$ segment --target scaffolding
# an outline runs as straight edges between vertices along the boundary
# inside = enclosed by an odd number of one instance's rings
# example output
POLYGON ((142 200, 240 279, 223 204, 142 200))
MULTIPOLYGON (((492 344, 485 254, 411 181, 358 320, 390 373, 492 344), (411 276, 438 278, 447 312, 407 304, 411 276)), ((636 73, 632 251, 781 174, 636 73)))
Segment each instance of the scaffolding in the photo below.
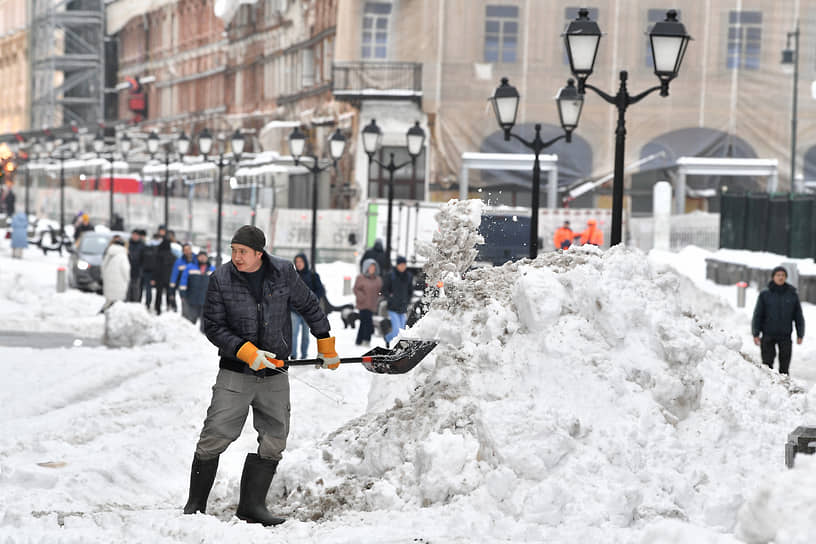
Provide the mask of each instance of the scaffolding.
POLYGON ((30 0, 31 97, 31 128, 38 129, 61 126, 75 123, 82 125, 99 122, 103 117, 105 43, 104 38, 104 0, 30 0))

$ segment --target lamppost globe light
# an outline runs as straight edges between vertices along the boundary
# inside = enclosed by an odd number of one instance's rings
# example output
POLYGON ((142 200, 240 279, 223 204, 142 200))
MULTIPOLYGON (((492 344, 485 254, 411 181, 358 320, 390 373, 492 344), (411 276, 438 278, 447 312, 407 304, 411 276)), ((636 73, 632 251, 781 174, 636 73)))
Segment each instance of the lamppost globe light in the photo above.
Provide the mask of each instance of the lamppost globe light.
POLYGON ((147 139, 147 144, 148 152, 151 156, 155 155, 158 150, 160 144, 160 140, 159 136, 156 131, 152 131, 147 139))
POLYGON ((338 127, 329 139, 329 151, 331 156, 334 161, 338 161, 342 156, 344 152, 346 144, 346 137, 342 133, 338 127))
POLYGON ((597 54, 599 42, 602 34, 597 23, 589 18, 589 10, 580 8, 577 18, 569 23, 563 35, 571 71, 578 80, 578 91, 582 93, 585 80, 592 74, 597 54))
POLYGON ((677 11, 669 10, 664 21, 656 22, 649 34, 654 65, 654 72, 665 88, 661 90, 661 95, 668 96, 668 83, 677 76, 688 44, 691 38, 687 33, 683 24, 677 20, 677 11))
MULTIPOLYGON (((616 94, 612 95, 586 83, 586 78, 592 73, 601 34, 598 25, 589 19, 588 10, 580 9, 578 18, 569 24, 564 34, 566 47, 573 75, 578 79, 577 92, 583 94, 589 88, 608 103, 616 107, 618 114, 617 126, 615 132, 615 140, 610 247, 622 243, 622 224, 624 193, 624 172, 626 129, 625 115, 628 108, 654 92, 659 90, 661 96, 669 96, 669 82, 677 76, 687 45, 691 38, 686 32, 684 26, 677 19, 677 13, 674 9, 667 12, 665 21, 656 23, 649 33, 650 43, 653 54, 655 73, 661 83, 636 94, 630 94, 627 84, 629 73, 625 70, 619 71, 619 86, 616 94)), ((685 196, 677 195, 676 204, 681 210, 685 205, 685 196)), ((568 111, 559 107, 563 122, 570 121, 562 116, 568 111)))
POLYGON ((105 142, 104 138, 104 134, 102 130, 97 132, 97 133, 93 141, 93 147, 94 151, 98 154, 104 150, 105 142))
POLYGON ((301 131, 299 127, 295 127, 289 137, 289 143, 290 153, 294 158, 297 161, 303 154, 305 146, 306 138, 305 134, 301 131))
POLYGON ((561 88, 557 94, 556 99, 561 126, 567 135, 566 140, 571 141, 571 133, 577 128, 581 113, 584 99, 584 95, 579 93, 572 78, 569 78, 566 86, 561 88))
POLYGON ((205 156, 209 155, 212 149, 213 139, 211 134, 207 128, 204 128, 200 134, 198 140, 199 150, 201 154, 205 156))
POLYGON ((377 151, 381 144, 382 134, 380 127, 376 124, 376 120, 372 119, 370 123, 363 128, 362 133, 362 137, 364 150, 370 157, 377 151))
POLYGON ((179 155, 183 156, 187 154, 189 150, 190 145, 190 141, 185 132, 183 130, 180 135, 176 140, 176 149, 179 155))
POLYGON ((408 129, 406 136, 407 147, 409 153, 412 158, 418 157, 421 153, 423 149, 425 138, 425 132, 420 126, 419 121, 415 121, 414 125, 408 129))
POLYGON ((245 139, 238 128, 232 135, 231 141, 231 145, 232 153, 237 156, 240 157, 244 151, 245 139))
POLYGON ((505 77, 501 79, 501 84, 496 89, 490 100, 498 123, 505 133, 505 141, 510 141, 510 130, 515 126, 520 96, 516 88, 509 84, 509 79, 505 77))
POLYGON ((130 151, 132 143, 127 133, 123 133, 120 139, 119 144, 119 149, 122 154, 125 155, 130 151))
POLYGON ((46 138, 45 144, 45 148, 47 153, 50 154, 54 151, 55 145, 56 144, 54 135, 53 134, 49 134, 46 138))
POLYGON ((78 151, 78 140, 74 137, 69 137, 67 142, 68 144, 68 148, 71 153, 74 154, 78 151))

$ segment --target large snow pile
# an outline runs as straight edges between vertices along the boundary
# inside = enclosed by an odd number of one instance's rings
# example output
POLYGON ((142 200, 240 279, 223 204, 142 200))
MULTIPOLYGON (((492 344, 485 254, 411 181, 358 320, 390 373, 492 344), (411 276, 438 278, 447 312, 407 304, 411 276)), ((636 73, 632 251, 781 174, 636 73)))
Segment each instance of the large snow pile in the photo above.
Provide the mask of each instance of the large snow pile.
MULTIPOLYGON (((666 267, 653 268, 638 250, 582 248, 540 255, 538 259, 471 271, 462 279, 454 273, 462 262, 437 263, 438 275, 445 274, 444 298, 434 300, 431 311, 405 336, 440 339, 440 345, 401 385, 391 389, 390 407, 352 420, 321 442, 322 463, 287 463, 288 470, 273 486, 274 500, 300 519, 331 518, 345 512, 465 504, 485 511, 484 520, 469 520, 462 534, 496 534, 489 511, 497 509, 515 522, 502 529, 509 540, 570 537, 608 541, 611 531, 637 532, 656 539, 667 531, 678 535, 677 522, 695 538, 733 532, 743 500, 763 475, 784 470, 783 453, 787 434, 804 419, 808 400, 800 386, 770 371, 740 352, 740 339, 724 332, 708 316, 695 314, 688 286, 666 267)), ((453 203, 443 210, 440 224, 458 225, 459 232, 447 232, 437 243, 472 239, 472 209, 465 203, 453 203)), ((372 393, 381 406, 389 391, 372 393)), ((371 388, 390 386, 375 379, 371 388)))
POLYGON ((131 347, 174 340, 181 341, 179 337, 179 331, 183 330, 186 334, 184 340, 189 341, 196 341, 196 328, 188 321, 175 312, 167 312, 157 317, 149 313, 146 307, 142 304, 117 302, 106 310, 105 331, 103 338, 105 345, 112 347, 131 347))

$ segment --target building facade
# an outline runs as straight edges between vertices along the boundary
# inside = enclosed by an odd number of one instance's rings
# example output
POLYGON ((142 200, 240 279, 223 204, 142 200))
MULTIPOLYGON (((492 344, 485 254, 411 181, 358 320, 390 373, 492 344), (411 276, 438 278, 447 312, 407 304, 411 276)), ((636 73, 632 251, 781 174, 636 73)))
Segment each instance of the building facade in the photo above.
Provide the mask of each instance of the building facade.
POLYGON ((27 129, 29 125, 30 104, 29 95, 29 66, 28 45, 29 34, 27 28, 27 4, 25 0, 1 0, 0 11, 4 14, 0 21, 0 79, 3 83, 4 96, 0 104, 0 133, 16 132, 27 129))
MULTIPOLYGON (((632 95, 659 83, 653 72, 647 33, 651 25, 665 17, 666 9, 649 0, 597 0, 584 4, 559 0, 340 0, 336 53, 335 96, 356 104, 363 119, 388 116, 393 120, 386 135, 394 145, 401 145, 401 133, 412 116, 422 120, 428 129, 427 198, 442 199, 457 195, 462 153, 468 151, 529 153, 518 143, 504 141, 487 101, 504 76, 522 94, 516 131, 530 138, 534 123, 542 123, 544 138, 561 133, 554 96, 571 75, 562 36, 566 24, 585 6, 604 32, 590 83, 613 95, 619 87, 619 72, 627 69, 632 95), (359 63, 358 87, 341 80, 348 63, 359 63), (422 66, 417 85, 411 78, 412 65, 422 66)), ((651 95, 627 111, 626 165, 652 157, 626 175, 634 193, 648 191, 657 179, 672 179, 675 160, 682 156, 778 158, 781 190, 789 190, 793 78, 779 62, 788 36, 798 22, 801 34, 799 61, 797 171, 806 181, 816 179, 816 124, 811 87, 816 66, 812 41, 816 31, 816 0, 689 0, 678 7, 679 17, 694 40, 690 43, 678 78, 672 82, 669 97, 651 95)), ((571 143, 560 142, 547 151, 558 154, 559 185, 562 189, 586 179, 596 179, 612 172, 617 110, 588 90, 581 120, 571 143)), ((470 173, 470 192, 494 203, 530 205, 530 173, 489 170, 470 173)), ((690 179, 691 208, 717 205, 707 197, 719 184, 746 189, 764 189, 763 180, 690 179)), ((602 188, 572 205, 608 206, 607 191, 602 188)), ((357 182, 375 192, 368 175, 357 173, 357 182)))

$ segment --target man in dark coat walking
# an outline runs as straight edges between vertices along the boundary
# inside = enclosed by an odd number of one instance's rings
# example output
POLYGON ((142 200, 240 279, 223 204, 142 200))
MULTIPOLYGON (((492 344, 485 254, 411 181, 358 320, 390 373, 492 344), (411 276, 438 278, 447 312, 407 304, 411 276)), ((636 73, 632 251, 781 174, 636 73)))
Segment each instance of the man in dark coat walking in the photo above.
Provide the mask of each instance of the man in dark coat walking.
POLYGON ((379 268, 379 274, 384 277, 388 270, 390 270, 390 256, 387 255, 384 249, 382 240, 377 239, 372 247, 365 251, 360 261, 361 273, 364 274, 367 272, 363 267, 366 260, 373 259, 377 264, 379 268))
POLYGON ((312 291, 301 280, 291 262, 271 256, 264 251, 266 243, 263 231, 253 226, 245 225, 237 230, 231 241, 232 259, 219 267, 210 277, 203 315, 204 332, 209 340, 219 348, 220 366, 211 401, 195 452, 191 472, 189 498, 183 513, 205 512, 207 499, 214 481, 220 455, 240 434, 251 406, 253 410, 253 424, 258 433, 258 451, 246 456, 241 481, 237 517, 250 523, 276 525, 286 520, 271 515, 266 506, 266 496, 285 447, 289 431, 290 401, 287 360, 290 354, 291 324, 289 306, 305 317, 312 333, 318 338, 318 357, 323 368, 337 369, 340 363, 328 321, 312 291))
POLYGON ((786 282, 787 278, 787 270, 780 266, 773 269, 772 274, 772 281, 768 283, 768 288, 760 292, 753 314, 752 325, 752 333, 755 344, 761 346, 761 354, 763 363, 773 369, 777 346, 779 353, 779 373, 788 374, 792 351, 791 335, 792 331, 792 322, 796 324, 797 344, 801 344, 803 340, 805 329, 804 319, 799 298, 795 288, 786 282))
POLYGON ((170 239, 165 236, 156 249, 154 256, 153 276, 151 280, 151 284, 156 290, 155 304, 154 308, 157 315, 161 315, 161 306, 162 296, 164 293, 166 300, 166 309, 171 311, 175 303, 171 303, 170 284, 173 268, 176 258, 172 251, 170 239))
POLYGON ((138 229, 134 229, 131 234, 127 249, 130 263, 130 282, 127 295, 127 302, 140 302, 142 295, 142 251, 144 247, 144 241, 145 231, 138 229))

